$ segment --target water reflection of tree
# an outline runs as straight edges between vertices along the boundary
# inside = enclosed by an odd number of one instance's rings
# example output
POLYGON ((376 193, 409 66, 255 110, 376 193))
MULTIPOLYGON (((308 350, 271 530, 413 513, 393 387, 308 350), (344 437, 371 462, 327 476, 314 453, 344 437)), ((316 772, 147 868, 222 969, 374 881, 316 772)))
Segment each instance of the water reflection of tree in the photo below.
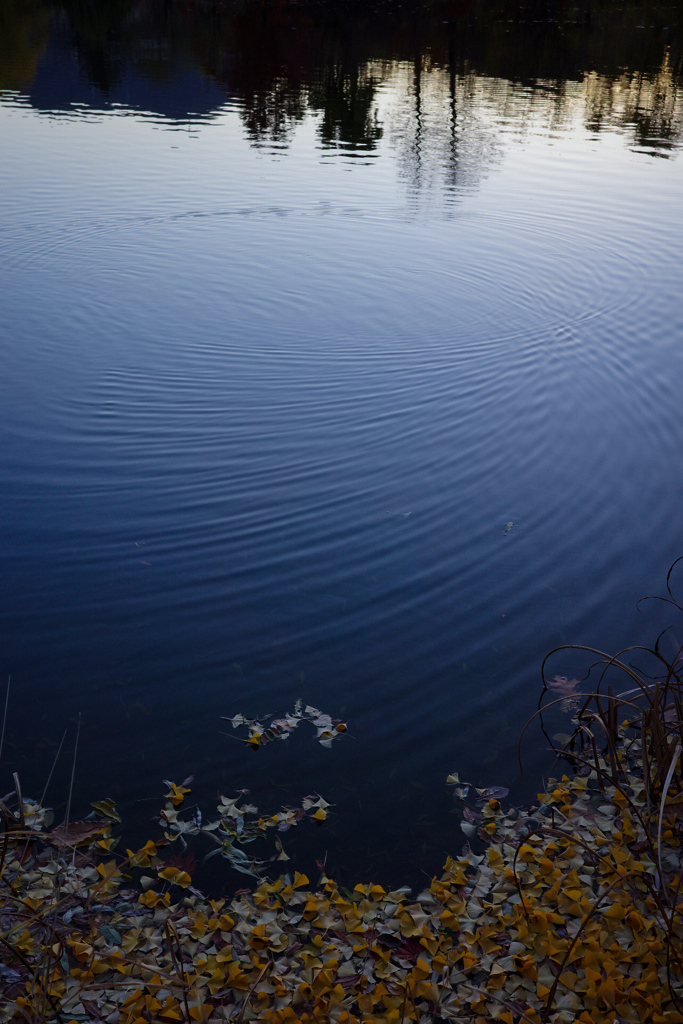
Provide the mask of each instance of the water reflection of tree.
POLYGON ((606 79, 593 75, 587 77, 586 84, 587 101, 586 125, 596 132, 618 123, 631 129, 635 143, 639 148, 646 149, 664 156, 681 142, 682 128, 680 86, 672 72, 668 52, 658 72, 649 76, 625 73, 616 79, 606 79))
POLYGON ((377 80, 366 67, 354 67, 348 68, 332 66, 309 92, 308 101, 312 109, 321 110, 323 115, 319 131, 322 142, 331 146, 338 145, 355 150, 372 150, 383 133, 374 104, 377 80))
POLYGON ((18 90, 32 80, 35 74, 38 61, 46 45, 49 27, 49 15, 44 5, 36 0, 0 0, 0 90, 18 90))
MULTIPOLYGON (((368 50, 364 31, 350 31, 344 17, 331 23, 327 18, 313 17, 304 9, 274 3, 257 9, 250 5, 216 15, 213 24, 213 41, 207 50, 203 37, 193 54, 205 73, 224 83, 227 93, 241 99, 244 119, 251 137, 283 142, 305 113, 312 110, 321 111, 320 136, 326 145, 343 145, 349 148, 372 149, 382 133, 373 107, 377 82, 368 72, 368 50)), ((191 40, 198 40, 191 30, 184 35, 191 40)))
POLYGON ((446 0, 425 10, 407 4, 379 14, 370 7, 269 3, 262 6, 245 5, 213 13, 211 46, 206 50, 205 10, 182 8, 182 34, 205 72, 223 82, 229 93, 242 99, 244 119, 252 138, 284 141, 308 110, 321 111, 320 134, 324 144, 371 150, 388 126, 378 114, 377 88, 400 81, 404 95, 408 84, 403 68, 412 67, 412 84, 403 111, 396 109, 391 134, 401 151, 405 175, 426 186, 438 171, 448 189, 466 188, 497 153, 493 134, 475 114, 477 105, 495 109, 495 117, 524 116, 525 101, 538 121, 540 107, 555 128, 580 114, 577 87, 585 92, 582 118, 592 130, 618 126, 664 154, 683 136, 680 113, 681 25, 665 2, 642 5, 631 0, 618 7, 607 0, 591 0, 579 9, 559 0, 446 0), (637 29, 644 19, 653 27, 647 31, 637 29), (627 81, 631 102, 623 103, 627 81))
MULTIPOLYGON (((496 131, 489 125, 516 119, 519 124, 559 127, 578 117, 592 131, 617 128, 629 133, 635 144, 665 155, 681 144, 681 18, 666 0, 626 0, 619 6, 608 0, 585 0, 579 9, 569 0, 438 0, 423 9, 406 3, 380 10, 368 2, 361 6, 280 0, 222 3, 205 0, 42 0, 0 0, 4 39, 33 39, 26 27, 50 8, 68 27, 83 70, 92 84, 104 94, 124 75, 162 80, 179 68, 191 68, 219 85, 237 104, 250 140, 285 145, 292 131, 310 111, 320 114, 318 132, 324 145, 370 151, 385 133, 396 147, 403 176, 415 190, 429 190, 438 180, 448 193, 469 187, 496 156, 496 131)), ((24 44, 24 65, 30 74, 43 40, 29 57, 24 44)), ((11 43, 18 54, 22 43, 11 43)))
POLYGON ((73 42, 78 53, 80 65, 91 83, 105 96, 120 79, 132 41, 130 18, 132 3, 128 0, 108 0, 104 4, 87 0, 61 0, 59 7, 62 16, 67 18, 73 35, 73 42))

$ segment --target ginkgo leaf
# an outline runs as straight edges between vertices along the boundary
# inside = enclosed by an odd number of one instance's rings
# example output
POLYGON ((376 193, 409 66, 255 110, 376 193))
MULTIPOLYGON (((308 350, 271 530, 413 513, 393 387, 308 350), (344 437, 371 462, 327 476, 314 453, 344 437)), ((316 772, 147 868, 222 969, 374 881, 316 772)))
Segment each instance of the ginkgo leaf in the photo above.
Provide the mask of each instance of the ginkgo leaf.
POLYGON ((165 794, 167 799, 176 807, 180 806, 183 802, 185 797, 191 790, 187 787, 183 785, 178 786, 174 783, 164 779, 166 785, 170 787, 168 792, 165 794))
POLYGON ((302 709, 301 702, 296 702, 294 711, 279 718, 274 718, 266 727, 267 718, 249 718, 242 713, 229 717, 223 716, 223 720, 230 721, 234 729, 245 725, 250 733, 244 740, 252 749, 256 750, 270 742, 287 739, 296 728, 304 722, 308 722, 315 728, 318 741, 323 747, 331 748, 332 742, 348 730, 347 724, 326 714, 309 705, 302 709))
POLYGON ((186 872, 176 867, 168 866, 158 871, 158 877, 173 884, 186 888, 191 882, 191 876, 186 872))
POLYGON ((284 850, 280 839, 276 836, 275 842, 276 848, 278 850, 277 861, 287 861, 290 859, 284 850))
POLYGON ((90 805, 97 811, 104 816, 120 822, 122 821, 116 809, 115 803, 111 798, 101 800, 92 802, 90 805))

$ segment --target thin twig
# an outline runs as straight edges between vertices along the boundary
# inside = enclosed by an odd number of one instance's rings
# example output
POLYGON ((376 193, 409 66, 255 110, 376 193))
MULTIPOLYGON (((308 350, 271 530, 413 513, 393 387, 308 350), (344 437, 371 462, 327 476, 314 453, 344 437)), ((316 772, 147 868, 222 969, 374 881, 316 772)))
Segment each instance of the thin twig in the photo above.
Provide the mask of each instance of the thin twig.
MULTIPOLYGON (((32 966, 26 957, 9 942, 0 935, 0 942, 7 947, 14 956, 30 971, 32 970, 32 966)), ((48 991, 47 997, 60 1024, 65 1024, 58 1008, 54 1002, 48 991)))
POLYGON ((265 975, 269 968, 273 966, 273 961, 269 960, 264 966, 253 984, 247 993, 237 1018, 236 1024, 241 1024, 249 1001, 258 984, 259 984, 265 975))
POLYGON ((22 791, 19 778, 18 773, 14 772, 13 777, 18 804, 19 821, 21 829, 25 828, 25 820, 22 791))
POLYGON ((675 768, 677 761, 682 749, 681 744, 678 744, 676 749, 667 774, 662 793, 659 812, 657 836, 657 851, 659 870, 659 883, 670 901, 668 890, 664 887, 663 876, 663 870, 661 852, 661 837, 666 798, 668 790, 675 768))
POLYGON ((409 984, 408 980, 406 978, 404 993, 404 997, 401 1014, 401 1024, 404 1022, 408 996, 409 984))
POLYGON ((8 676, 8 677, 4 710, 2 729, 0 736, 0 758, 1 760, 4 743, 6 725, 8 714, 8 707, 10 691, 11 675, 8 676))
POLYGON ((48 789, 50 783, 67 734, 67 730, 65 730, 59 745, 42 794, 40 801, 40 806, 43 807, 48 789))
POLYGON ((508 1002, 500 997, 492 991, 483 989, 475 985, 468 981, 462 983, 472 989, 473 992, 477 992, 484 996, 497 1002, 515 1014, 519 1014, 520 1020, 528 1021, 528 1024, 537 1024, 531 1018, 508 1002))
POLYGON ((608 886, 603 893, 598 896, 591 909, 582 919, 575 935, 568 947, 561 962, 556 976, 551 987, 548 997, 543 1018, 543 1024, 546 1022, 551 1011, 554 998, 558 983, 573 950, 581 934, 589 920, 590 920, 606 897, 616 886, 622 884, 629 877, 636 872, 630 871, 625 876, 620 877, 608 886))
POLYGON ((76 763, 81 723, 81 714, 79 711, 72 766, 72 770, 64 824, 65 834, 65 838, 68 834, 70 818, 72 797, 75 778, 76 763))

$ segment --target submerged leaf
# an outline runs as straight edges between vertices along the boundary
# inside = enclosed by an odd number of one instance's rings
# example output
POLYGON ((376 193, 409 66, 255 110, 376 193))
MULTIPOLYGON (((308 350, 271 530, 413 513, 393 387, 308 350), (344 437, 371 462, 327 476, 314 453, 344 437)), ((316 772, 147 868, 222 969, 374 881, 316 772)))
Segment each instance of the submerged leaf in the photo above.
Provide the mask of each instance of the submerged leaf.
POLYGON ((569 679, 565 676, 555 675, 553 679, 546 682, 547 687, 551 690, 560 694, 567 696, 574 694, 580 685, 580 680, 575 678, 569 679))
POLYGON ((99 801, 95 801, 90 804, 94 809, 104 816, 120 822, 122 821, 116 809, 115 803, 112 799, 108 798, 99 801))
POLYGON ((46 841, 57 846, 73 847, 92 840, 95 836, 99 835, 108 827, 106 822, 71 822, 67 825, 63 824, 58 826, 46 837, 46 841))

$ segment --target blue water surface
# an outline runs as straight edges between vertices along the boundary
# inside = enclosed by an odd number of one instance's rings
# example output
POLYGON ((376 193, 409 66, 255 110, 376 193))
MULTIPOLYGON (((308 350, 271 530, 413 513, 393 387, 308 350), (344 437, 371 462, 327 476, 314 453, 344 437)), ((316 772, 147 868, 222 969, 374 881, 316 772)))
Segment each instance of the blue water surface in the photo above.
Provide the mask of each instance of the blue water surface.
MULTIPOLYGON (((82 715, 77 781, 80 814, 99 796, 112 796, 144 824, 164 779, 196 774, 195 793, 209 809, 216 790, 249 786, 265 808, 317 790, 335 805, 325 828, 283 838, 305 863, 324 856, 337 871, 393 883, 430 874, 464 841, 444 780, 454 769, 478 784, 502 783, 526 800, 553 763, 539 730, 525 743, 526 781, 518 785, 517 739, 539 698, 541 657, 560 643, 580 643, 608 650, 650 639, 659 619, 636 611, 637 598, 661 589, 668 565, 683 551, 683 180, 680 85, 672 71, 660 70, 670 103, 667 138, 644 137, 624 97, 634 85, 626 70, 619 99, 598 68, 565 82, 526 84, 421 58, 421 72, 399 55, 360 68, 373 87, 363 144, 324 132, 326 113, 312 100, 260 134, 244 93, 195 68, 169 66, 167 79, 126 69, 108 92, 93 83, 61 21, 50 29, 32 77, 0 93, 0 269, 2 615, 0 669, 13 676, 5 763, 39 792, 63 730, 82 715), (349 733, 328 752, 304 736, 246 754, 220 715, 283 713, 299 698, 349 723, 349 733), (595 94, 604 89, 611 111, 595 124, 595 94)), ((580 662, 569 653, 555 658, 551 671, 572 676, 580 662)), ((62 761, 51 798, 63 804, 70 765, 62 761)), ((558 711, 550 731, 568 728, 558 711)))

